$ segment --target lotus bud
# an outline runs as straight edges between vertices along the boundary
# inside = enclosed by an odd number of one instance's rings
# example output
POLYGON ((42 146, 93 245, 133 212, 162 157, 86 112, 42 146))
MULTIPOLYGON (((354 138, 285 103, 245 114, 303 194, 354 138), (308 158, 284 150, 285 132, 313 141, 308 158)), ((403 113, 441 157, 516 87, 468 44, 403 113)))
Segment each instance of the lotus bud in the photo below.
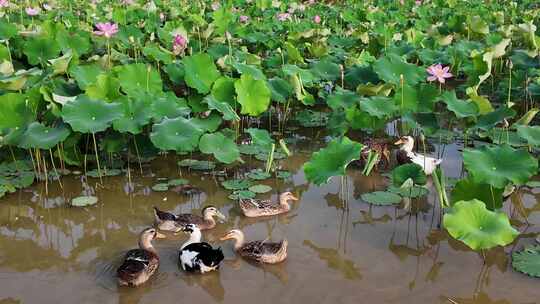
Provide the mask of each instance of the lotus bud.
POLYGON ((154 41, 155 39, 155 35, 153 31, 150 35, 150 41, 154 41))
POLYGON ((507 62, 507 66, 510 70, 511 69, 513 68, 513 64, 511 60, 509 59, 507 62))
POLYGON ((133 36, 129 36, 129 38, 128 38, 131 44, 134 44, 135 42, 135 40, 133 36))
POLYGON ((227 30, 225 33, 225 35, 227 40, 231 40, 232 36, 231 35, 227 30))

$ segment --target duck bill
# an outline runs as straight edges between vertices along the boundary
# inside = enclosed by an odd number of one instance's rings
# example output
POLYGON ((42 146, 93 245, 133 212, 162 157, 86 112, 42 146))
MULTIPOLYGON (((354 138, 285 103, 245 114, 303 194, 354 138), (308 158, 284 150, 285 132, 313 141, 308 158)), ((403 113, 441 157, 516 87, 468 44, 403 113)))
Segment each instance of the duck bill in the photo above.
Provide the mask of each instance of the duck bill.
POLYGON ((162 239, 166 238, 166 235, 162 233, 158 232, 156 232, 156 237, 154 237, 158 239, 162 239))
POLYGON ((219 211, 217 211, 216 215, 220 221, 225 222, 226 220, 226 218, 224 214, 223 214, 219 211))
POLYGON ((290 199, 294 201, 298 201, 299 200, 296 196, 292 195, 290 195, 290 199))
POLYGON ((223 241, 228 240, 232 238, 229 234, 227 234, 223 236, 220 238, 220 241, 223 241))
POLYGON ((404 144, 404 141, 401 139, 400 139, 393 144, 395 145, 399 145, 404 144))

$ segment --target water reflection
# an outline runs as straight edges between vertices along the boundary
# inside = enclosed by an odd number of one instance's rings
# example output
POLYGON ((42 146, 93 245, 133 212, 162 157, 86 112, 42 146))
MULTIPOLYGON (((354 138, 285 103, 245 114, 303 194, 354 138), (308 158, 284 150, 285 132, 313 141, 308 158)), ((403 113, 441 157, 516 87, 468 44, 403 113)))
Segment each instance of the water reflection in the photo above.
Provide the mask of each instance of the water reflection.
POLYGON ((352 280, 361 280, 362 278, 360 271, 353 261, 342 256, 336 249, 319 247, 309 240, 304 240, 303 244, 308 247, 314 250, 318 255, 321 260, 325 261, 328 267, 332 269, 336 270, 342 274, 345 279, 352 280))

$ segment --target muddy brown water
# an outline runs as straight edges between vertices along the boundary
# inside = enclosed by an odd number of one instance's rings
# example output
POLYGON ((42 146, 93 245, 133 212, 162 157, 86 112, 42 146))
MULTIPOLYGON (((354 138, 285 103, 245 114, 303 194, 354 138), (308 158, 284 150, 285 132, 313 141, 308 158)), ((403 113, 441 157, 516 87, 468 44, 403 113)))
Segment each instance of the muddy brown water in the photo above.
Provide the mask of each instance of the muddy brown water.
MULTIPOLYGON (((178 170, 176 156, 162 157, 144 169, 143 175, 133 175, 134 193, 127 193, 127 177, 107 177, 99 187, 99 179, 88 178, 86 191, 94 191, 100 200, 96 206, 81 208, 68 207, 64 201, 81 194, 83 187, 80 176, 63 177, 64 191, 55 183, 51 184, 49 196, 45 196, 43 185, 35 185, 31 188, 0 199, 0 303, 296 303, 477 303, 481 304, 540 303, 539 281, 516 272, 510 266, 510 252, 532 243, 540 230, 540 190, 523 189, 505 204, 505 211, 512 215, 512 223, 524 234, 512 245, 487 251, 486 260, 437 228, 439 211, 433 188, 428 198, 412 201, 407 208, 370 206, 359 198, 360 194, 383 188, 389 181, 379 173, 364 178, 357 170, 349 169, 346 178, 335 178, 327 185, 319 187, 306 182, 301 166, 312 152, 297 149, 295 154, 280 164, 294 174, 289 181, 270 180, 263 183, 273 186, 275 191, 263 197, 276 198, 278 191, 291 190, 301 198, 290 213, 277 217, 261 219, 245 219, 233 200, 227 198, 228 192, 215 183, 220 177, 178 170), (204 235, 205 240, 223 247, 226 259, 220 271, 205 275, 190 275, 178 270, 177 251, 185 237, 180 235, 153 242, 162 258, 159 272, 141 288, 117 288, 114 273, 126 251, 137 246, 138 233, 153 222, 152 205, 176 212, 198 212, 208 203, 217 206, 228 217, 227 221, 204 235), (219 242, 219 237, 233 227, 242 228, 249 239, 289 239, 289 258, 282 264, 267 266, 254 265, 234 256, 231 242, 219 242), (184 177, 204 191, 201 195, 184 196, 169 192, 153 192, 148 188, 162 178, 184 177), (527 214, 530 225, 526 225, 522 214, 527 214)), ((460 177, 462 164, 457 145, 448 145, 445 150, 444 170, 449 177, 460 177)), ((253 160, 247 163, 261 167, 264 163, 253 160)))

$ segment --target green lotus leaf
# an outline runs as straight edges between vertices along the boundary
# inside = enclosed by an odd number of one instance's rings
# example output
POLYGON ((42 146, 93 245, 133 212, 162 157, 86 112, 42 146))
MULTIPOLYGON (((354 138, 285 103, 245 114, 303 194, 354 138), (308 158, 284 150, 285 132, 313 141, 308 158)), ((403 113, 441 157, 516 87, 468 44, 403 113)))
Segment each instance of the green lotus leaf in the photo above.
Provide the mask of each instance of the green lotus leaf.
POLYGON ((532 156, 526 151, 522 149, 514 149, 507 145, 490 147, 484 146, 478 149, 466 149, 463 153, 463 157, 464 165, 472 175, 476 183, 486 183, 498 188, 504 188, 510 182, 516 185, 521 185, 527 182, 531 176, 537 173, 538 169, 538 160, 532 156))
MULTIPOLYGON (((255 155, 255 157, 257 160, 266 161, 268 160, 270 151, 265 151, 255 155)), ((276 160, 284 159, 288 156, 285 153, 277 151, 275 151, 273 155, 273 159, 276 160)))
POLYGON ((24 45, 23 52, 27 57, 29 63, 33 65, 46 64, 47 60, 53 59, 59 56, 61 49, 58 43, 53 39, 51 39, 44 37, 43 37, 29 39, 24 45))
POLYGON ((271 191, 272 189, 273 188, 267 185, 259 184, 258 185, 254 185, 249 187, 248 190, 253 192, 256 193, 266 193, 271 191))
POLYGON ((246 179, 233 179, 235 180, 230 180, 224 181, 221 183, 224 188, 228 190, 238 190, 247 189, 252 185, 251 181, 250 181, 246 179))
POLYGON ((271 99, 281 103, 285 103, 291 95, 293 90, 293 89, 289 83, 283 79, 282 78, 274 77, 268 81, 268 87, 270 88, 271 94, 271 99))
POLYGON ((70 73, 75 79, 79 87, 85 91, 86 87, 94 83, 99 75, 104 71, 99 65, 76 65, 70 69, 70 73))
POLYGON ((451 196, 451 202, 454 203, 459 201, 463 201, 475 199, 485 202, 486 206, 489 210, 496 210, 502 208, 503 200, 503 193, 504 189, 495 188, 487 184, 475 183, 473 179, 470 177, 465 179, 459 180, 452 191, 451 196))
POLYGON ((248 177, 254 180, 263 180, 267 179, 271 177, 271 174, 264 171, 260 169, 258 169, 251 171, 248 175, 248 177))
MULTIPOLYGON (((245 132, 249 133, 251 137, 253 145, 261 147, 269 148, 274 142, 274 141, 271 137, 270 133, 267 130, 254 128, 250 128, 245 130, 245 132)), ((265 151, 260 151, 263 152, 265 151)))
MULTIPOLYGON (((345 117, 347 122, 349 122, 351 128, 355 129, 355 130, 359 129, 372 132, 373 131, 384 128, 386 125, 386 119, 379 119, 373 116, 366 112, 361 110, 356 106, 350 108, 345 111, 345 117)), ((338 119, 339 123, 343 121, 342 119, 338 119)), ((330 119, 329 125, 332 121, 330 119)))
POLYGON ((235 89, 238 96, 238 101, 241 105, 241 114, 248 114, 252 116, 257 116, 266 111, 270 103, 271 92, 264 80, 257 80, 247 74, 243 74, 240 79, 235 82, 235 89))
POLYGON ((341 73, 340 67, 339 65, 328 60, 321 60, 313 65, 310 70, 317 77, 323 80, 334 81, 338 79, 340 77, 341 73))
POLYGON ((13 93, 8 93, 0 96, 0 129, 15 128, 22 128, 25 124, 34 119, 35 116, 30 108, 26 103, 27 97, 25 94, 13 93))
POLYGON ((77 207, 83 207, 93 205, 97 203, 98 202, 98 198, 94 196, 81 196, 79 197, 73 198, 71 202, 71 205, 77 207))
POLYGON ((322 127, 327 125, 328 121, 329 114, 324 112, 320 112, 309 110, 304 110, 297 113, 295 119, 301 126, 306 127, 322 127))
POLYGON ((522 138, 527 141, 529 145, 536 146, 540 146, 540 126, 532 126, 518 125, 517 128, 517 134, 522 138))
POLYGON ((347 109, 353 106, 361 101, 361 97, 355 92, 350 91, 342 89, 338 89, 336 92, 329 96, 326 101, 329 107, 335 111, 342 109, 347 109))
POLYGON ((207 54, 199 53, 191 56, 184 57, 183 62, 185 70, 185 83, 192 88, 196 89, 198 93, 202 94, 206 94, 210 92, 212 85, 220 76, 220 74, 215 65, 211 57, 207 54))
POLYGON ((179 179, 175 179, 169 180, 167 184, 170 186, 174 186, 185 185, 189 183, 190 182, 186 179, 181 178, 179 179))
POLYGON ((446 103, 448 110, 452 111, 456 116, 457 118, 474 117, 479 116, 479 110, 477 104, 473 102, 469 101, 461 100, 456 97, 456 93, 452 90, 453 91, 447 91, 441 95, 441 99, 446 103))
POLYGON ((115 120, 121 117, 122 113, 121 105, 117 103, 107 103, 101 100, 95 100, 83 95, 79 95, 76 100, 68 103, 63 107, 61 115, 64 121, 68 123, 74 131, 85 133, 94 133, 106 130, 111 124, 115 120))
POLYGON ((38 122, 34 122, 29 125, 24 134, 19 144, 19 146, 26 149, 31 148, 35 148, 47 150, 55 146, 60 142, 62 142, 70 135, 70 131, 64 124, 54 127, 48 127, 38 122))
POLYGON ((401 85, 401 75, 403 75, 404 83, 410 85, 414 85, 425 79, 426 73, 424 69, 413 64, 410 64, 404 61, 400 56, 392 53, 381 58, 374 63, 373 66, 374 71, 378 74, 381 79, 392 84, 397 85, 401 85))
POLYGON ((512 254, 512 266, 515 270, 533 277, 540 277, 540 245, 536 245, 534 246, 526 246, 523 250, 519 251, 514 251, 512 254))
POLYGON ((421 166, 411 163, 409 164, 405 164, 397 167, 392 170, 392 184, 395 186, 400 187, 409 179, 411 179, 415 185, 425 185, 427 181, 427 177, 424 172, 421 166))
POLYGON ((253 192, 248 190, 237 190, 239 191, 235 191, 230 195, 227 197, 232 200, 247 199, 251 199, 256 197, 256 193, 253 192))
POLYGON ((110 132, 112 133, 108 133, 105 137, 103 137, 99 144, 99 148, 103 151, 107 153, 118 153, 128 146, 128 139, 122 134, 115 132, 110 132))
POLYGON ((516 131, 509 130, 505 128, 491 128, 487 133, 488 137, 492 140, 492 143, 497 145, 508 144, 514 147, 523 147, 527 146, 527 142, 518 135, 516 131))
POLYGON ((14 22, 8 22, 7 20, 3 19, 4 20, 0 20, 0 39, 5 40, 7 40, 16 36, 17 36, 18 32, 17 28, 14 22))
POLYGON ((125 65, 115 67, 122 90, 128 95, 132 97, 140 97, 142 93, 150 93, 157 94, 162 92, 162 88, 163 86, 160 74, 153 66, 140 63, 133 64, 125 65))
POLYGON ((103 73, 98 75, 94 83, 87 86, 85 90, 85 94, 89 97, 93 99, 99 99, 108 101, 112 101, 120 97, 120 84, 118 79, 114 77, 111 73, 103 73))
POLYGON ((221 116, 215 113, 213 113, 206 118, 204 118, 196 117, 191 119, 192 123, 200 129, 204 131, 205 132, 214 132, 218 129, 222 122, 221 116))
POLYGON ((180 117, 172 119, 165 118, 161 123, 154 124, 150 136, 152 143, 158 148, 164 150, 186 151, 188 152, 193 151, 198 147, 199 139, 204 132, 190 120, 180 117))
POLYGON ((103 168, 99 170, 98 169, 94 169, 86 172, 86 175, 95 178, 97 178, 109 176, 117 176, 121 174, 123 172, 119 169, 111 169, 103 168))
POLYGON ((483 202, 475 199, 472 200, 456 202, 449 212, 444 215, 443 220, 443 224, 453 238, 461 241, 474 250, 490 249, 496 246, 504 246, 510 244, 520 233, 512 227, 506 214, 501 212, 496 212, 488 210, 483 202))
POLYGON ((206 154, 213 154, 216 159, 223 163, 229 164, 233 162, 239 158, 240 154, 237 146, 233 140, 225 136, 219 132, 215 132, 217 133, 206 134, 202 136, 199 143, 199 147, 200 151, 206 154))
POLYGON ((480 116, 476 125, 477 128, 484 130, 489 130, 499 123, 508 118, 514 117, 516 113, 513 109, 502 107, 496 110, 480 116))
POLYGON ((235 102, 236 96, 234 85, 235 79, 223 76, 215 81, 212 87, 211 96, 215 98, 217 101, 227 103, 231 106, 234 106, 235 102))
POLYGON ((266 80, 266 77, 264 73, 258 68, 252 65, 245 64, 236 62, 233 62, 233 67, 237 70, 239 74, 247 74, 253 77, 254 79, 259 80, 266 80))
POLYGON ((246 145, 247 144, 243 144, 238 146, 240 153, 248 155, 256 155, 258 154, 266 151, 266 148, 264 148, 260 146, 252 144, 246 145))
POLYGON ((165 52, 156 45, 148 45, 143 48, 143 54, 147 57, 151 59, 156 62, 159 61, 163 62, 164 64, 168 64, 172 62, 173 59, 171 54, 167 52, 165 52))
POLYGON ((203 171, 207 171, 215 169, 216 165, 214 162, 210 161, 197 161, 197 162, 191 165, 190 167, 192 170, 203 171))
POLYGON ((309 181, 319 185, 326 183, 334 176, 341 176, 345 175, 345 171, 348 164, 355 160, 359 159, 363 145, 353 141, 346 137, 341 138, 343 139, 335 139, 330 142, 327 147, 321 149, 313 154, 309 162, 304 164, 304 171, 308 180, 309 181))
POLYGON ((158 96, 146 95, 142 96, 142 98, 147 98, 152 100, 151 105, 151 114, 154 121, 157 122, 161 121, 164 117, 172 119, 181 116, 187 116, 190 114, 191 110, 184 99, 176 97, 171 91, 166 93, 157 95, 158 96))
POLYGON ((424 196, 429 194, 429 190, 426 187, 422 186, 412 185, 414 186, 402 186, 398 187, 393 185, 390 185, 387 190, 388 191, 399 195, 403 197, 412 198, 416 198, 424 196))
POLYGON ((159 183, 154 185, 150 188, 154 191, 159 192, 163 192, 168 190, 169 188, 169 184, 165 183, 159 183))
POLYGON ((235 121, 239 121, 241 119, 229 103, 219 101, 215 98, 213 96, 209 95, 204 100, 207 104, 209 109, 217 110, 219 112, 223 115, 223 119, 230 121, 231 120, 235 121))
POLYGON ((113 128, 117 131, 124 133, 138 134, 142 132, 142 128, 149 123, 152 116, 152 114, 148 109, 150 106, 150 102, 148 99, 132 98, 126 96, 116 101, 121 105, 122 111, 122 116, 113 122, 113 128))
POLYGON ((180 63, 176 62, 166 65, 164 68, 165 71, 169 77, 169 78, 173 84, 178 85, 182 84, 184 82, 185 72, 184 66, 180 63))
POLYGON ((536 180, 532 180, 534 181, 530 181, 525 184, 527 187, 532 188, 540 188, 540 181, 536 180))
POLYGON ((385 191, 377 191, 369 193, 365 193, 361 195, 361 199, 371 204, 381 206, 398 204, 402 200, 401 196, 398 195, 394 193, 385 191))
POLYGON ((276 176, 278 178, 283 179, 287 179, 292 177, 292 173, 288 171, 284 171, 280 170, 282 171, 277 171, 276 176))
POLYGON ((398 106, 394 102, 393 100, 387 97, 381 96, 376 96, 369 98, 365 98, 360 101, 360 109, 366 112, 370 115, 379 118, 392 117, 397 110, 398 110, 398 106))
POLYGON ((181 167, 189 167, 193 165, 194 165, 199 162, 199 160, 193 159, 186 159, 179 161, 178 164, 181 167))

